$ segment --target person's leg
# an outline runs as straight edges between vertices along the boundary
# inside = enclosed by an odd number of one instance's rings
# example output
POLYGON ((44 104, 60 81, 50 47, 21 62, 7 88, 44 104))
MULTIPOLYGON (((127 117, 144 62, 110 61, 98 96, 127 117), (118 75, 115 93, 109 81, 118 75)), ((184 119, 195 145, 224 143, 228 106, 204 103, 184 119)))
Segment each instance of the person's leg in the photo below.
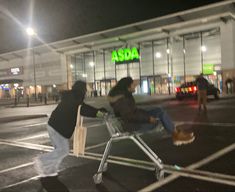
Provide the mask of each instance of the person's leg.
POLYGON ((163 126, 166 130, 168 132, 172 135, 173 142, 175 145, 179 145, 191 143, 195 138, 193 133, 187 133, 183 131, 179 130, 176 129, 175 126, 167 113, 162 108, 158 107, 150 110, 148 110, 149 115, 153 116, 160 119, 158 120, 162 121, 161 122, 163 126))
POLYGON ((69 143, 68 139, 64 137, 54 130, 51 126, 47 125, 49 136, 54 147, 54 150, 48 153, 42 155, 37 158, 36 163, 38 163, 41 169, 42 173, 42 175, 49 175, 56 174, 58 171, 59 166, 62 161, 69 153, 69 143))
POLYGON ((200 113, 201 110, 201 105, 202 97, 201 90, 198 90, 198 94, 197 92, 198 98, 198 109, 200 113))
POLYGON ((175 127, 171 119, 167 113, 168 112, 164 111, 161 107, 155 107, 154 109, 148 110, 149 115, 150 115, 159 119, 161 122, 163 126, 167 131, 168 132, 172 134, 174 131, 175 127))
POLYGON ((207 111, 207 105, 206 107, 207 101, 207 91, 205 90, 202 91, 203 97, 203 108, 206 113, 207 111))

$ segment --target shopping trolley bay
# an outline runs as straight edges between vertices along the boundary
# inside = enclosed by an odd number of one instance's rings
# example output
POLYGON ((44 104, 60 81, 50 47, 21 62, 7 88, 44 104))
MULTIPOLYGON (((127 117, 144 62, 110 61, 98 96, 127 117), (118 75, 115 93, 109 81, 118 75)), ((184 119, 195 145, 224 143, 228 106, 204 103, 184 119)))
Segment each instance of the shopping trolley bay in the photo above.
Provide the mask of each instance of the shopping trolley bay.
MULTIPOLYGON (((40 154, 53 150, 46 129, 47 118, 45 117, 34 119, 25 119, 20 121, 4 122, 0 123, 0 143, 1 147, 0 168, 0 191, 48 191, 53 190, 62 191, 170 191, 235 191, 235 118, 233 117, 235 112, 235 98, 230 98, 217 101, 209 101, 207 114, 198 114, 196 102, 191 100, 179 101, 173 100, 162 102, 161 105, 168 113, 178 128, 188 131, 194 131, 196 138, 194 142, 188 145, 180 146, 173 146, 171 136, 162 129, 160 124, 155 130, 142 134, 127 133, 121 130, 117 133, 107 128, 107 122, 102 119, 84 118, 84 124, 87 128, 87 135, 85 155, 83 156, 75 157, 72 152, 72 139, 71 142, 71 152, 69 156, 65 158, 60 168, 60 172, 58 178, 42 181, 38 176, 33 166, 33 159, 40 154), (108 157, 104 162, 104 156, 108 157), (112 142, 108 143, 113 136, 112 142)), ((55 106, 48 106, 44 107, 34 107, 34 113, 46 114, 53 110, 55 106)), ((18 108, 16 112, 20 115, 27 113, 26 108, 18 108)), ((160 104, 152 103, 151 108, 160 104)), ((7 109, 9 114, 15 109, 7 109)), ((151 105, 140 105, 144 108, 151 105)))

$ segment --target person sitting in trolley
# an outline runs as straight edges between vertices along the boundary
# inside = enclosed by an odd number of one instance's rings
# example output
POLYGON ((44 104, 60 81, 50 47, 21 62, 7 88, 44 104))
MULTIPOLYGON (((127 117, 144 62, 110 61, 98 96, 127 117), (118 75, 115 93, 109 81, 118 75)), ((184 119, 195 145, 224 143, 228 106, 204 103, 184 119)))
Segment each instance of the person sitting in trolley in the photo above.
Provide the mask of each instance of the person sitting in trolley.
POLYGON ((150 110, 145 110, 137 107, 134 98, 132 94, 135 92, 136 84, 131 77, 125 77, 118 81, 116 85, 111 89, 108 95, 108 100, 113 110, 116 117, 120 117, 123 123, 123 129, 128 132, 142 131, 146 131, 151 130, 155 128, 159 119, 166 131, 172 135, 173 144, 176 145, 188 144, 194 141, 195 137, 193 132, 187 133, 181 130, 177 130, 175 126, 167 113, 160 107, 155 107, 150 110))

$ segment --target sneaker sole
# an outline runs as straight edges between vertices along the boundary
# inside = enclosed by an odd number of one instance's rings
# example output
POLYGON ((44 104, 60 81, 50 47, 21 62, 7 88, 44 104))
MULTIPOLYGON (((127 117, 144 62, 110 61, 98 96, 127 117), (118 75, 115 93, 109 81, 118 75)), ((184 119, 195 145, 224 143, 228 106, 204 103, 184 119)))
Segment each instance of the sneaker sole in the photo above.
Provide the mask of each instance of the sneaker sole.
POLYGON ((40 174, 39 177, 43 178, 47 177, 51 177, 58 176, 58 173, 53 173, 49 174, 40 174))
POLYGON ((175 141, 173 144, 177 146, 184 145, 184 144, 188 144, 192 143, 195 139, 195 137, 192 137, 192 139, 185 141, 175 141))

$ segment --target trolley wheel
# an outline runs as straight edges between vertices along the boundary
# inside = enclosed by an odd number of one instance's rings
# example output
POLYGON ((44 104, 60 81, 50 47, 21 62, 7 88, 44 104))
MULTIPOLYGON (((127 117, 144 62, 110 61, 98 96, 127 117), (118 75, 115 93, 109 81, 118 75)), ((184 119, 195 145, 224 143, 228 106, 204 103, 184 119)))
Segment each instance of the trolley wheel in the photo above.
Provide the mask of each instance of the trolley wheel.
POLYGON ((106 172, 108 168, 108 164, 109 163, 105 162, 103 167, 102 172, 106 172))
POLYGON ((155 175, 157 180, 161 180, 164 179, 164 171, 162 170, 156 169, 155 171, 155 175))
POLYGON ((95 184, 100 184, 102 181, 102 173, 98 173, 94 175, 93 178, 95 184))

